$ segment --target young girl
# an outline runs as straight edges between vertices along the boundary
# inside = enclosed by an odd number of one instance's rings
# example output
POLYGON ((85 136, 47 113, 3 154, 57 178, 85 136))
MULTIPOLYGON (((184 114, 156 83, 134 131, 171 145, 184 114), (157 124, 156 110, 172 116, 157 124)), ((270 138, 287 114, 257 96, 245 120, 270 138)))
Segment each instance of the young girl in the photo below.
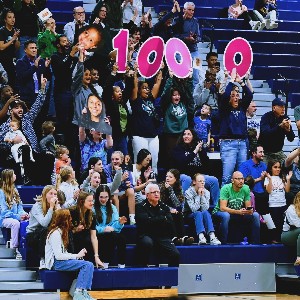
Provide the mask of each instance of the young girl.
MULTIPOLYGON (((101 178, 100 173, 96 172, 92 168, 89 173, 89 175, 84 181, 80 187, 83 190, 89 193, 95 194, 97 189, 101 184, 101 178)), ((121 184, 122 175, 122 171, 121 167, 115 167, 116 172, 112 182, 108 183, 107 186, 109 186, 111 193, 113 193, 118 189, 121 184)))
POLYGON ((168 205, 170 209, 174 223, 177 235, 173 238, 173 242, 177 245, 189 245, 194 242, 194 238, 186 236, 184 230, 183 208, 184 202, 184 197, 181 186, 180 181, 180 172, 176 169, 170 169, 167 173, 165 182, 162 183, 160 187, 161 193, 161 201, 168 205))
POLYGON ((11 233, 12 243, 11 247, 16 250, 16 259, 23 259, 18 249, 18 240, 20 224, 20 221, 28 219, 28 214, 24 211, 20 197, 18 192, 14 184, 16 177, 13 170, 9 169, 4 169, 1 174, 0 193, 0 227, 11 228, 11 233))
POLYGON ((72 254, 67 252, 69 241, 69 231, 71 230, 72 226, 70 211, 65 209, 56 211, 50 226, 45 248, 45 260, 47 269, 51 270, 51 269, 59 271, 79 271, 77 279, 76 287, 73 298, 74 300, 93 299, 86 290, 91 289, 94 267, 92 263, 82 259, 86 254, 86 249, 84 248, 80 250, 77 254, 72 254))
POLYGON ((56 174, 59 174, 60 172, 60 168, 64 166, 70 166, 71 162, 71 160, 69 157, 69 152, 68 148, 62 145, 56 148, 56 159, 55 166, 56 174))
POLYGON ((83 248, 87 249, 87 254, 86 259, 92 262, 94 261, 97 267, 103 267, 103 264, 99 258, 98 249, 98 241, 96 233, 96 221, 92 211, 94 203, 93 195, 85 192, 81 191, 78 197, 76 206, 70 208, 71 218, 72 216, 73 231, 73 240, 75 252, 79 252, 83 248))
POLYGON ((269 161, 267 167, 267 177, 265 178, 264 185, 266 190, 269 194, 269 208, 271 216, 276 227, 274 230, 272 238, 273 238, 272 242, 276 243, 280 242, 280 237, 284 221, 283 215, 287 207, 285 195, 286 192, 289 192, 290 188, 290 179, 292 175, 292 171, 290 171, 288 175, 285 176, 283 175, 280 161, 275 160, 273 161, 269 161))
POLYGON ((53 213, 55 210, 60 209, 57 196, 57 192, 54 186, 48 185, 43 188, 42 195, 37 197, 36 202, 33 206, 29 214, 29 223, 26 229, 27 236, 26 234, 27 245, 37 251, 40 258, 40 269, 45 269, 45 259, 44 261, 45 253, 45 245, 47 234, 48 227, 52 219, 53 213))
POLYGON ((221 243, 217 237, 216 237, 211 215, 208 211, 209 207, 210 195, 209 191, 205 189, 205 177, 201 174, 198 173, 193 176, 192 186, 185 192, 185 200, 184 213, 186 217, 190 219, 194 219, 196 230, 196 232, 199 237, 199 245, 208 243, 205 235, 206 233, 209 237, 211 245, 220 245, 221 243))
POLYGON ((100 252, 100 256, 106 269, 109 264, 113 260, 114 248, 117 247, 118 255, 118 268, 125 268, 126 246, 126 242, 125 238, 121 233, 121 231, 128 219, 124 216, 120 217, 117 208, 110 202, 111 196, 110 188, 106 185, 100 185, 97 189, 95 196, 94 212, 96 220, 96 229, 99 242, 100 252))
MULTIPOLYGON (((125 195, 128 199, 128 205, 129 213, 130 225, 134 225, 135 223, 135 196, 134 192, 133 185, 132 175, 130 171, 124 171, 122 177, 121 185, 119 187, 119 191, 118 195, 114 195, 114 199, 113 201, 119 212, 119 196, 121 196, 125 195)), ((111 164, 105 166, 104 170, 107 177, 107 183, 112 182, 113 178, 114 178, 114 174, 119 167, 121 167, 122 164, 124 160, 124 156, 122 152, 120 151, 114 151, 111 157, 111 164)))
POLYGON ((61 169, 57 182, 57 189, 63 191, 65 195, 66 199, 65 203, 63 204, 63 208, 67 208, 76 205, 76 200, 78 196, 79 192, 79 187, 76 181, 75 176, 75 172, 71 166, 66 166, 61 169))

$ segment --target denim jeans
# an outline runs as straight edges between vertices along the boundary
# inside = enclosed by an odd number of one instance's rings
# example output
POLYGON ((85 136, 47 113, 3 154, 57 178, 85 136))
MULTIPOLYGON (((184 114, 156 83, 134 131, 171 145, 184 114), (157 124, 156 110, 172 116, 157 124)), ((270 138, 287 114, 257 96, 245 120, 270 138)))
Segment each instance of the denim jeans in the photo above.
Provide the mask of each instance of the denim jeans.
MULTIPOLYGON (((220 191, 218 179, 216 177, 208 175, 204 175, 205 181, 205 188, 210 191, 211 196, 210 203, 210 207, 215 207, 219 200, 220 195, 220 191)), ((192 180, 190 176, 183 174, 180 175, 180 180, 183 191, 184 192, 191 186, 192 182, 192 180)))
MULTIPOLYGON (((219 238, 222 243, 226 244, 228 239, 229 223, 229 221, 234 222, 235 227, 236 231, 240 231, 240 228, 244 225, 245 225, 249 228, 248 226, 250 226, 250 235, 251 233, 250 239, 251 243, 255 244, 259 244, 260 240, 260 222, 259 215, 256 211, 251 215, 243 215, 231 214, 227 212, 218 211, 217 213, 213 214, 213 218, 218 220, 220 223, 220 229, 219 238)), ((242 236, 241 238, 240 242, 241 240, 242 242, 242 236)))
POLYGON ((222 182, 222 186, 226 184, 230 183, 231 178, 234 171, 239 168, 240 164, 245 161, 247 160, 247 151, 246 140, 242 139, 223 140, 225 139, 221 140, 220 141, 220 152, 223 169, 222 182))
POLYGON ((55 260, 54 262, 53 269, 59 271, 78 271, 79 269, 79 275, 78 273, 76 288, 83 289, 91 289, 92 281, 93 277, 94 267, 93 263, 89 262, 90 261, 72 259, 70 260, 55 260))
POLYGON ((210 214, 208 211, 197 211, 193 213, 192 213, 189 215, 188 216, 189 219, 194 219, 196 230, 197 235, 201 234, 199 233, 204 233, 208 234, 215 231, 214 228, 211 215, 210 214))

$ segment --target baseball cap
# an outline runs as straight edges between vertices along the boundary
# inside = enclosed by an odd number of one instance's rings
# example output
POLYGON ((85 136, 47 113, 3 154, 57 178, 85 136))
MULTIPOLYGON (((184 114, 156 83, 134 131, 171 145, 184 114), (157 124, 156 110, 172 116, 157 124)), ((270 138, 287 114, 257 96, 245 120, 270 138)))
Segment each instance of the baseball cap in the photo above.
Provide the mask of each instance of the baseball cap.
POLYGON ((275 105, 280 106, 285 106, 286 104, 284 100, 280 98, 275 98, 272 102, 272 106, 277 106, 275 105))

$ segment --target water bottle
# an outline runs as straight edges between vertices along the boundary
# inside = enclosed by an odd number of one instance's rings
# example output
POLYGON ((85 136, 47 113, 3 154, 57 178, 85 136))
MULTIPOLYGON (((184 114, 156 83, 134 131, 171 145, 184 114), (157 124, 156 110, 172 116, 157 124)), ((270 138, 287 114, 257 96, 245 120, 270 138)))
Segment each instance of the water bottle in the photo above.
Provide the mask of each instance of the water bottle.
POLYGON ((249 243, 248 242, 248 238, 246 237, 244 237, 243 241, 239 244, 244 245, 248 245, 249 243))
POLYGON ((209 152, 214 152, 214 139, 212 136, 210 139, 210 145, 209 152))

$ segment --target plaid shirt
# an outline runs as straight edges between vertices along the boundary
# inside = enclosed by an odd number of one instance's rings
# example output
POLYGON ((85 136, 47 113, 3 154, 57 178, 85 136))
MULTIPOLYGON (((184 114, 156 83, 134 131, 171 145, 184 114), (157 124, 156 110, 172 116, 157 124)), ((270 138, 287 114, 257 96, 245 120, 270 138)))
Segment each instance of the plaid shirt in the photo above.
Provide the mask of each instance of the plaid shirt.
MULTIPOLYGON (((40 111, 45 101, 46 97, 46 93, 41 90, 40 90, 34 103, 29 111, 30 112, 25 113, 20 121, 21 121, 21 130, 25 136, 32 148, 35 152, 40 152, 40 150, 37 139, 36 134, 33 128, 33 123, 35 119, 40 111)), ((10 128, 11 116, 7 121, 0 126, 0 142, 3 142, 6 134, 9 130, 10 128)))

